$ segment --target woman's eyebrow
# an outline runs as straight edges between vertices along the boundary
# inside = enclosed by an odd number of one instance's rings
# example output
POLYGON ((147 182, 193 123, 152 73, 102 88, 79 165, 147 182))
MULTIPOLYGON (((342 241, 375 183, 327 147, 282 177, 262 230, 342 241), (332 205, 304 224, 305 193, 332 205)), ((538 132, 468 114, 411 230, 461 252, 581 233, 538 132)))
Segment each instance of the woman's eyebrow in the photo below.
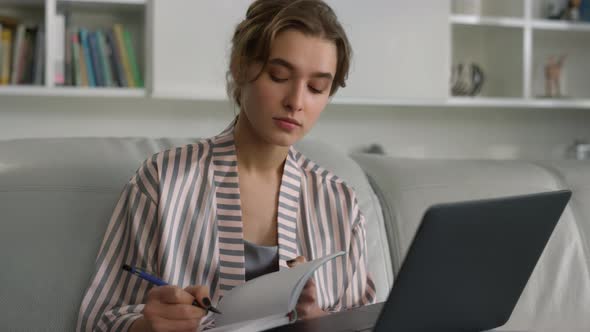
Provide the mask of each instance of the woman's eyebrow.
MULTIPOLYGON (((293 65, 287 61, 281 58, 274 58, 268 61, 268 63, 272 65, 277 65, 285 67, 289 70, 291 71, 295 71, 295 69, 294 65, 293 65)), ((332 73, 326 72, 315 72, 310 76, 320 78, 326 78, 331 80, 333 77, 332 73)))

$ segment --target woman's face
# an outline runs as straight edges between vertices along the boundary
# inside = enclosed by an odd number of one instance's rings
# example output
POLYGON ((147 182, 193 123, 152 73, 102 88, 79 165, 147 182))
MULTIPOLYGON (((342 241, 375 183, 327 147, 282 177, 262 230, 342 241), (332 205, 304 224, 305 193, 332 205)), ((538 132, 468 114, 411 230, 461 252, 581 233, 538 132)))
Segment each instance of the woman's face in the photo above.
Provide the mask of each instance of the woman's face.
MULTIPOLYGON (((290 146, 300 139, 313 127, 322 111, 328 103, 331 88, 337 65, 337 49, 334 42, 316 37, 307 36, 296 30, 286 30, 277 35, 271 47, 269 61, 256 81, 247 83, 243 86, 241 103, 242 107, 242 114, 245 114, 256 134, 267 143, 282 146, 290 146)), ((248 73, 251 80, 260 72, 261 64, 255 64, 250 67, 248 73)))

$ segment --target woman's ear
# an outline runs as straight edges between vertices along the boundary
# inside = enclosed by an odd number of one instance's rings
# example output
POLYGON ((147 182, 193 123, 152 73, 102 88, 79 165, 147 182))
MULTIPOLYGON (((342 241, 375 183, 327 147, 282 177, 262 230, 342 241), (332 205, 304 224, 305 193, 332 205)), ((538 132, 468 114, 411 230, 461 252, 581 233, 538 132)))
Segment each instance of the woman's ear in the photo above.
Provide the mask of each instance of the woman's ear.
POLYGON ((230 65, 230 69, 231 77, 234 83, 237 83, 239 75, 238 70, 238 68, 241 66, 237 63, 239 60, 237 61, 233 61, 230 65))

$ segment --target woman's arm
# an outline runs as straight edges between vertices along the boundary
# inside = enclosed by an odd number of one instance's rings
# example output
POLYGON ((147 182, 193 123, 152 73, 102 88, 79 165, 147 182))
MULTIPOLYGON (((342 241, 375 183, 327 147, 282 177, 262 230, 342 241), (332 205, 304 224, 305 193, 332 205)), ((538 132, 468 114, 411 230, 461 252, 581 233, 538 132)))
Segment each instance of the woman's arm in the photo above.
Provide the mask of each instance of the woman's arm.
POLYGON ((367 244, 365 222, 364 216, 360 210, 356 197, 353 190, 349 211, 350 221, 352 225, 349 246, 345 256, 346 272, 345 278, 346 282, 344 291, 336 303, 328 311, 338 311, 374 303, 376 298, 376 291, 374 283, 368 271, 367 244))
POLYGON ((149 290, 151 286, 146 282, 134 277, 120 268, 124 264, 138 266, 153 271, 157 270, 154 265, 155 257, 150 247, 153 237, 158 235, 150 231, 157 228, 157 203, 152 194, 158 191, 152 175, 154 170, 149 170, 153 166, 151 160, 147 160, 124 188, 111 217, 96 259, 96 270, 81 304, 76 331, 90 331, 97 330, 110 331, 119 330, 126 331, 133 322, 140 316, 149 290))

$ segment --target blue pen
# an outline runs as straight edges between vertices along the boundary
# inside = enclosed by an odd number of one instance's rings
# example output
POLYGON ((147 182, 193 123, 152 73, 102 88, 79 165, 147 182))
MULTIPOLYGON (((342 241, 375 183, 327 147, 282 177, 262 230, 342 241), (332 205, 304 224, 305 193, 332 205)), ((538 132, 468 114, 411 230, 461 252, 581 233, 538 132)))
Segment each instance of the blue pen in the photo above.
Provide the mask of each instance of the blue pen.
MULTIPOLYGON (((164 286, 169 284, 154 276, 149 274, 142 270, 138 268, 132 267, 126 264, 122 266, 122 269, 131 273, 157 286, 164 286)), ((203 308, 199 302, 195 299, 192 304, 193 305, 218 314, 222 314, 219 310, 212 306, 206 307, 208 308, 203 308)))

